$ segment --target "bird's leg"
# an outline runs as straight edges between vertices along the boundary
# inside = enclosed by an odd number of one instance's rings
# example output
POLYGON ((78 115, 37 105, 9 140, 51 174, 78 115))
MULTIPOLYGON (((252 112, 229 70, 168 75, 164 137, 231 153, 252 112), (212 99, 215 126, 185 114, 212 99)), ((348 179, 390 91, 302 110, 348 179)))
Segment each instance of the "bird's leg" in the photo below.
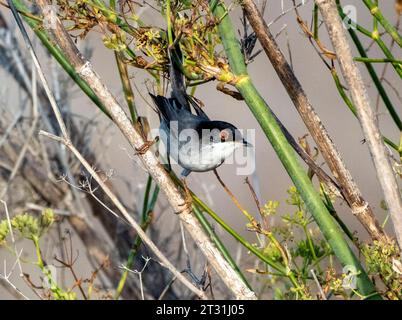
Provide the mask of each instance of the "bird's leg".
POLYGON ((190 190, 187 185, 186 179, 184 176, 181 180, 185 194, 185 198, 184 203, 179 205, 179 206, 183 208, 178 212, 176 213, 179 214, 180 214, 186 211, 191 211, 192 203, 193 201, 192 196, 190 190))
POLYGON ((151 141, 146 141, 141 147, 137 148, 135 148, 136 152, 136 155, 142 155, 146 153, 153 145, 159 141, 159 136, 157 136, 151 141))

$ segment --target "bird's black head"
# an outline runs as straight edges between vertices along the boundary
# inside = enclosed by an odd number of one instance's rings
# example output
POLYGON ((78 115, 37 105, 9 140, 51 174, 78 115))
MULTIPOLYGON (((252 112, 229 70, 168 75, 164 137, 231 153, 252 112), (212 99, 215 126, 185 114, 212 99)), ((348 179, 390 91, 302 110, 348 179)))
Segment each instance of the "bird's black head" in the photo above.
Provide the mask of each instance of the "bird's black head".
POLYGON ((217 143, 236 142, 244 144, 246 146, 251 146, 243 137, 239 129, 233 125, 227 122, 221 121, 201 121, 197 129, 200 136, 204 142, 217 143))

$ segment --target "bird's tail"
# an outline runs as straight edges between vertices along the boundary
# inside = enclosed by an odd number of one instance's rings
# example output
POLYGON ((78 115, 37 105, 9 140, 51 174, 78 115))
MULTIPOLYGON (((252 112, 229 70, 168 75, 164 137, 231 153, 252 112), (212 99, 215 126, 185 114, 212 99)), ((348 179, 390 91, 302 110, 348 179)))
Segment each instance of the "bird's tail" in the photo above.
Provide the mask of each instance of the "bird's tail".
POLYGON ((170 122, 168 121, 174 120, 174 115, 176 106, 175 105, 174 99, 170 98, 167 98, 163 96, 157 95, 158 96, 151 94, 153 93, 149 93, 157 108, 161 117, 167 121, 170 122))
POLYGON ((172 93, 172 97, 176 99, 179 103, 181 105, 190 111, 190 105, 188 100, 188 96, 186 90, 185 79, 182 70, 183 57, 178 40, 174 46, 174 47, 168 49, 169 61, 170 62, 169 67, 169 75, 171 83, 172 93))

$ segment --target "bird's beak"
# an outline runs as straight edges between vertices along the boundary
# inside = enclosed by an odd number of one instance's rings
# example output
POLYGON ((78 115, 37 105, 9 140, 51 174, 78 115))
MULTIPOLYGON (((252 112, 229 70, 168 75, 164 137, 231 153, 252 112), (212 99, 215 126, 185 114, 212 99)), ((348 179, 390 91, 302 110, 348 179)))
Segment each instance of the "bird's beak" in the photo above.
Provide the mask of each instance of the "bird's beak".
POLYGON ((248 143, 244 138, 243 140, 243 146, 246 147, 250 147, 250 148, 254 146, 250 143, 248 143))

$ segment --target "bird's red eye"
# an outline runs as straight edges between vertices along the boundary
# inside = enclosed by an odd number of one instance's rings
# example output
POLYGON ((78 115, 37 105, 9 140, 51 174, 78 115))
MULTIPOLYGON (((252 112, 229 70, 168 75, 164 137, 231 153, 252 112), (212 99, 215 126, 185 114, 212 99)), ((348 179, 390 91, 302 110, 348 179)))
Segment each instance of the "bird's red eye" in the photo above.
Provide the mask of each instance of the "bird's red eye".
POLYGON ((228 140, 229 136, 229 132, 226 130, 224 130, 220 132, 220 136, 221 142, 224 142, 228 140))

